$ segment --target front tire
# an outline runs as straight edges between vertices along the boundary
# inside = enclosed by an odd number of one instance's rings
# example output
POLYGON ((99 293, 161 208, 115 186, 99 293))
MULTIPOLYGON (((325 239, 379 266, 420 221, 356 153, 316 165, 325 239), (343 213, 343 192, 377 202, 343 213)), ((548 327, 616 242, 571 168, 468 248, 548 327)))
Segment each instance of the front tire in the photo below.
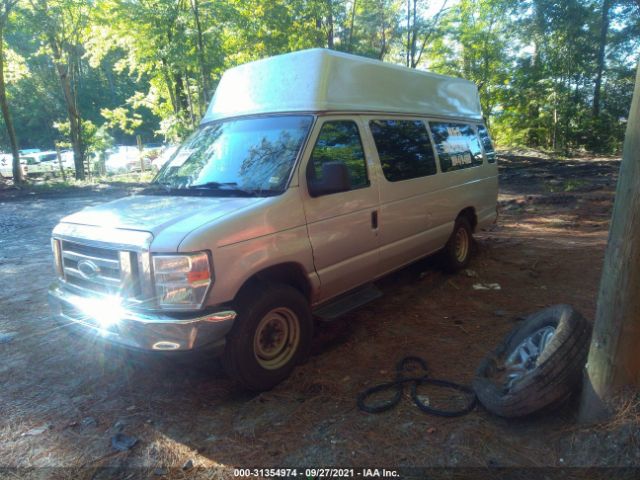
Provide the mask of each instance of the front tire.
POLYGON ((258 391, 269 390, 288 377, 296 365, 306 357, 310 349, 313 327, 311 311, 308 301, 298 290, 284 284, 268 285, 261 284, 247 289, 238 296, 237 303, 238 316, 228 337, 222 359, 227 374, 236 380, 246 389, 258 391))
POLYGON ((463 216, 459 216, 456 220, 452 234, 443 250, 444 263, 445 269, 450 272, 455 272, 467 267, 470 261, 473 244, 472 230, 468 219, 463 216))

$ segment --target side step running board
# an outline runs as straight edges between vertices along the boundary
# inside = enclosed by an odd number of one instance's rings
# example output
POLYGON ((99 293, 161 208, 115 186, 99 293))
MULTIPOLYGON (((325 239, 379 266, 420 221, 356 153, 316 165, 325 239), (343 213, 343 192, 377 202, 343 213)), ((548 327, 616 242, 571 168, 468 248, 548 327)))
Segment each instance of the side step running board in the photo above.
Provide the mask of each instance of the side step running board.
POLYGON ((313 311, 314 315, 323 321, 332 321, 345 314, 382 296, 382 292, 372 284, 367 285, 347 294, 341 296, 320 307, 313 311))

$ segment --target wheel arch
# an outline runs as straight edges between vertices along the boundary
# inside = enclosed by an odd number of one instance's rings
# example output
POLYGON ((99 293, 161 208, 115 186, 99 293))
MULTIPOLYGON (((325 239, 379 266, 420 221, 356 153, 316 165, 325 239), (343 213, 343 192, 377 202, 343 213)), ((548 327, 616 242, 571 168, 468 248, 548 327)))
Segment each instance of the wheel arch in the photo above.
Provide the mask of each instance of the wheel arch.
POLYGON ((310 303, 313 293, 311 282, 302 265, 295 262, 285 262, 264 268, 250 276, 243 284, 236 295, 236 300, 244 291, 261 283, 281 283, 292 287, 299 291, 310 303))
POLYGON ((468 220, 471 227, 472 233, 475 232, 478 221, 476 211, 473 206, 468 206, 461 210, 457 215, 456 220, 462 217, 466 218, 468 220))

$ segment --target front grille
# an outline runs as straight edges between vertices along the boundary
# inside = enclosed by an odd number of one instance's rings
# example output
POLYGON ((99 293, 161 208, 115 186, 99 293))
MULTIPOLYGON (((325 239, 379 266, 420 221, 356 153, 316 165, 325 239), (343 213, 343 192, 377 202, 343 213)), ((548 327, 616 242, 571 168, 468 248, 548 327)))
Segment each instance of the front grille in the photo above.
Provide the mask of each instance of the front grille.
POLYGON ((135 252, 122 251, 63 240, 61 246, 62 267, 65 280, 68 284, 81 290, 104 295, 116 295, 126 297, 138 297, 140 290, 135 275, 137 271, 137 261, 135 252))

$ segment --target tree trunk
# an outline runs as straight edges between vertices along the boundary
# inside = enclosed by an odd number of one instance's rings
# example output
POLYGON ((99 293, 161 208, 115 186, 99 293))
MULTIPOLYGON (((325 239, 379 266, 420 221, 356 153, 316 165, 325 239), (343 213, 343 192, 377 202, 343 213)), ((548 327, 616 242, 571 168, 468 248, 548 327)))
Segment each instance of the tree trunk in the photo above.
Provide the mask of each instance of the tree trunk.
POLYGON ((79 115, 75 112, 73 108, 69 108, 69 116, 76 116, 76 122, 70 122, 70 128, 72 147, 74 154, 75 178, 78 180, 85 180, 84 149, 82 140, 81 127, 79 115))
POLYGON ((382 61, 386 52, 387 45, 386 36, 386 24, 385 11, 384 2, 381 1, 379 6, 380 10, 381 32, 381 47, 379 52, 378 59, 382 61))
POLYGON ((6 93, 6 88, 4 74, 4 47, 3 43, 4 25, 0 25, 0 105, 11 147, 12 157, 13 157, 12 168, 14 184, 22 183, 24 180, 20 163, 18 146, 15 131, 9 109, 6 93))
POLYGON ((175 94, 179 111, 186 112, 188 113, 189 109, 189 102, 185 88, 183 78, 180 74, 175 73, 173 74, 175 90, 175 94))
POLYGON ((195 115, 193 105, 193 101, 189 85, 189 79, 187 78, 186 90, 186 95, 188 103, 189 112, 190 118, 190 123, 192 128, 196 127, 195 126, 195 115))
POLYGON ((327 21, 328 25, 327 40, 327 48, 332 49, 334 48, 334 31, 333 8, 333 4, 332 0, 328 0, 328 16, 327 21))
POLYGON ((175 91, 168 69, 166 60, 163 57, 161 60, 162 67, 161 68, 163 77, 165 81, 169 94, 174 114, 179 114, 179 109, 176 97, 175 96, 175 91))
POLYGON ((114 81, 113 77, 113 73, 111 68, 107 66, 101 66, 100 68, 102 72, 107 80, 109 87, 110 97, 112 104, 116 104, 117 100, 114 81))
POLYGON ((56 65, 59 78, 62 88, 67 110, 70 127, 70 138, 74 155, 75 179, 82 180, 85 178, 84 163, 84 151, 81 134, 81 120, 72 91, 70 79, 68 73, 68 68, 56 59, 56 65))
POLYGON ((406 66, 410 68, 410 60, 411 38, 411 0, 407 0, 407 17, 406 26, 407 30, 406 47, 406 66))
POLYGON ((201 96, 202 102, 200 106, 203 111, 210 99, 209 71, 206 65, 204 43, 202 30, 199 13, 199 5, 198 0, 191 0, 192 9, 196 26, 197 36, 198 60, 199 60, 201 77, 201 96))
POLYGON ((617 187, 615 201, 601 281, 593 336, 589 353, 580 411, 580 419, 587 422, 603 419, 610 413, 608 402, 619 388, 629 385, 638 386, 640 382, 640 356, 637 352, 640 339, 640 247, 638 240, 640 236, 640 64, 637 70, 635 88, 627 126, 621 167, 617 187))
POLYGON ((416 51, 417 29, 417 0, 413 0, 413 13, 412 11, 413 18, 411 39, 410 46, 410 64, 411 68, 416 68, 417 63, 416 60, 416 51))
POLYGON ((46 0, 41 0, 38 7, 43 10, 41 12, 48 20, 45 26, 48 42, 52 52, 53 62, 55 66, 61 86, 67 110, 70 127, 70 138, 74 154, 75 175, 76 179, 81 180, 85 179, 84 164, 84 149, 81 134, 81 119, 71 84, 70 73, 70 66, 69 61, 64 59, 62 50, 56 38, 56 27, 52 22, 54 21, 45 16, 48 14, 48 5, 46 0))
POLYGON ((353 0, 351 15, 351 18, 349 34, 348 51, 352 53, 352 47, 353 35, 355 18, 356 10, 357 0, 353 0))
POLYGON ((593 117, 598 117, 600 113, 600 101, 602 78, 604 69, 606 44, 609 25, 609 11, 613 0, 603 0, 602 11, 602 15, 598 53, 597 62, 597 71, 594 89, 593 102, 593 117))
POLYGON ((426 46, 431 36, 435 31, 438 25, 439 20, 441 15, 446 11, 447 0, 445 0, 442 4, 440 9, 437 14, 433 18, 432 27, 425 33, 424 38, 417 56, 415 60, 415 68, 420 63, 421 57, 426 46))

